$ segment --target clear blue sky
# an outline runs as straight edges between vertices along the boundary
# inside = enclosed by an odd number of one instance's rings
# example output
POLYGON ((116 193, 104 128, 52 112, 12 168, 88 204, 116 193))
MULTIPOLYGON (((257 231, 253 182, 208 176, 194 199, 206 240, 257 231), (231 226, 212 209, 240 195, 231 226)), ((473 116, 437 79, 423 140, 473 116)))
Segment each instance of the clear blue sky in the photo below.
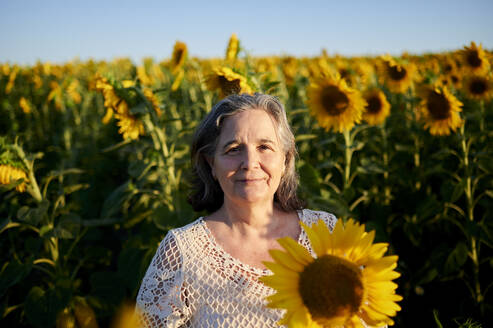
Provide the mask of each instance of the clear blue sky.
POLYGON ((307 55, 318 55, 323 47, 331 54, 354 55, 400 54, 404 51, 415 53, 436 52, 461 48, 472 41, 483 44, 484 48, 493 49, 493 0, 403 1, 396 0, 320 1, 273 1, 265 0, 233 1, 171 1, 161 0, 157 1, 31 0, 0 0, 0 63, 34 64, 36 60, 56 62, 64 62, 77 57, 83 60, 90 58, 110 60, 115 57, 129 57, 138 63, 142 57, 149 56, 161 60, 169 57, 175 41, 180 40, 187 43, 191 55, 203 57, 223 56, 228 39, 232 32, 236 32, 245 48, 253 55, 274 55, 278 54, 307 55))

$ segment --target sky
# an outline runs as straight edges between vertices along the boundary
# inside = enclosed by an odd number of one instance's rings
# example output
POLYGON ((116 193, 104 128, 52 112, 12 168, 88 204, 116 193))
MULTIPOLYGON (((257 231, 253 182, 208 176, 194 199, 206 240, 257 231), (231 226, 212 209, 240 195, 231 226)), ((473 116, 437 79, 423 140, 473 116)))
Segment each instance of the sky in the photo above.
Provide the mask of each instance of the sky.
POLYGON ((391 54, 398 55, 405 51, 416 54, 460 49, 471 42, 482 43, 484 48, 493 49, 493 0, 419 0, 409 1, 389 0, 290 1, 286 0, 212 1, 122 0, 118 1, 90 0, 0 0, 0 63, 31 65, 37 61, 59 63, 75 59, 110 60, 114 58, 128 57, 138 64, 145 56, 162 60, 170 57, 175 41, 179 40, 187 44, 190 55, 205 58, 223 56, 231 33, 237 33, 243 47, 253 56, 274 55, 317 56, 325 48, 330 55, 338 54, 348 56, 391 54))

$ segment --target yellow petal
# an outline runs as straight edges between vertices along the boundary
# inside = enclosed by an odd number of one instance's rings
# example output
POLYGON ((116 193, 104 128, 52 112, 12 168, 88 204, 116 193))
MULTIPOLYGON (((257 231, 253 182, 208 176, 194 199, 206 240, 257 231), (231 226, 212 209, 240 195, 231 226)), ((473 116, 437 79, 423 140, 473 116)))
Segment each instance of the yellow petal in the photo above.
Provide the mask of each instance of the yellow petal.
POLYGON ((306 249, 291 238, 289 237, 286 237, 278 239, 278 243, 291 254, 296 261, 305 266, 313 261, 312 257, 309 253, 307 249, 306 249))

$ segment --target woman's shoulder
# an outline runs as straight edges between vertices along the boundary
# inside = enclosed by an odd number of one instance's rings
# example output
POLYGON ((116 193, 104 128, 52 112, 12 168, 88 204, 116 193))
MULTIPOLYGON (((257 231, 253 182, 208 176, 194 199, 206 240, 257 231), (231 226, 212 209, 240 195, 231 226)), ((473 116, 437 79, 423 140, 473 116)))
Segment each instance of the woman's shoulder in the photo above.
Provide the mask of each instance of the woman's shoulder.
POLYGON ((309 226, 319 221, 320 219, 324 221, 324 222, 329 228, 332 231, 335 226, 337 219, 335 215, 331 213, 323 211, 317 210, 305 209, 300 210, 301 214, 300 216, 302 221, 309 226))
POLYGON ((199 217, 193 221, 183 226, 170 229, 167 233, 162 242, 164 242, 168 239, 172 239, 180 241, 186 240, 190 238, 194 238, 194 236, 201 232, 200 228, 203 221, 203 217, 199 217))

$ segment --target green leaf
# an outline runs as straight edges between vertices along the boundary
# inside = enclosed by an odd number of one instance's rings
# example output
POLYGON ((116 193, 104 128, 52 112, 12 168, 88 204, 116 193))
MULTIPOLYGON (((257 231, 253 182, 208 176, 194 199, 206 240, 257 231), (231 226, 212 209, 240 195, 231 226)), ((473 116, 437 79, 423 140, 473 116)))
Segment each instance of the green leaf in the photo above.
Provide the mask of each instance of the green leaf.
POLYGON ((0 297, 3 296, 7 289, 13 286, 24 279, 30 272, 32 268, 32 261, 28 261, 24 264, 20 262, 16 259, 14 259, 10 262, 6 262, 3 266, 0 273, 0 297))
POLYGON ((459 183, 455 185, 450 201, 453 203, 454 203, 463 195, 466 182, 465 178, 464 180, 463 178, 459 183))
POLYGON ((491 159, 491 157, 487 158, 484 158, 479 161, 478 165, 480 169, 489 174, 493 174, 493 162, 491 159))
POLYGON ((24 308, 27 320, 33 327, 53 327, 55 324, 57 314, 67 306, 71 298, 72 294, 70 287, 70 282, 66 280, 56 282, 54 287, 47 290, 44 290, 38 286, 35 286, 31 289, 26 298, 24 308))
POLYGON ((300 178, 301 184, 303 188, 310 192, 310 193, 320 195, 321 185, 320 187, 321 179, 319 173, 313 166, 305 162, 299 169, 300 173, 300 178))
POLYGON ((77 184, 63 187, 63 193, 66 195, 70 194, 77 191, 85 189, 87 189, 91 186, 88 184, 85 183, 81 184, 77 184))
POLYGON ((301 134, 296 136, 295 141, 298 142, 308 140, 316 139, 317 137, 317 135, 313 134, 301 134))
POLYGON ((131 186, 131 182, 129 180, 123 184, 115 189, 108 197, 104 202, 101 215, 102 218, 108 218, 115 215, 119 213, 122 205, 125 200, 129 198, 131 186))
POLYGON ((145 103, 146 102, 141 102, 131 108, 130 107, 130 112, 132 115, 139 114, 143 115, 148 113, 148 109, 145 103))
POLYGON ((30 224, 34 226, 38 226, 43 219, 47 213, 50 205, 49 201, 43 200, 37 207, 31 208, 24 206, 19 209, 17 213, 17 218, 21 221, 30 224))
POLYGON ((468 254, 468 247, 463 242, 459 242, 456 246, 452 252, 448 256, 444 266, 444 273, 447 275, 455 272, 463 266, 467 260, 468 254))
POLYGON ((55 227, 54 232, 55 236, 64 239, 71 239, 77 236, 80 230, 81 222, 80 218, 77 214, 69 213, 71 214, 66 214, 61 217, 57 226, 55 227))

